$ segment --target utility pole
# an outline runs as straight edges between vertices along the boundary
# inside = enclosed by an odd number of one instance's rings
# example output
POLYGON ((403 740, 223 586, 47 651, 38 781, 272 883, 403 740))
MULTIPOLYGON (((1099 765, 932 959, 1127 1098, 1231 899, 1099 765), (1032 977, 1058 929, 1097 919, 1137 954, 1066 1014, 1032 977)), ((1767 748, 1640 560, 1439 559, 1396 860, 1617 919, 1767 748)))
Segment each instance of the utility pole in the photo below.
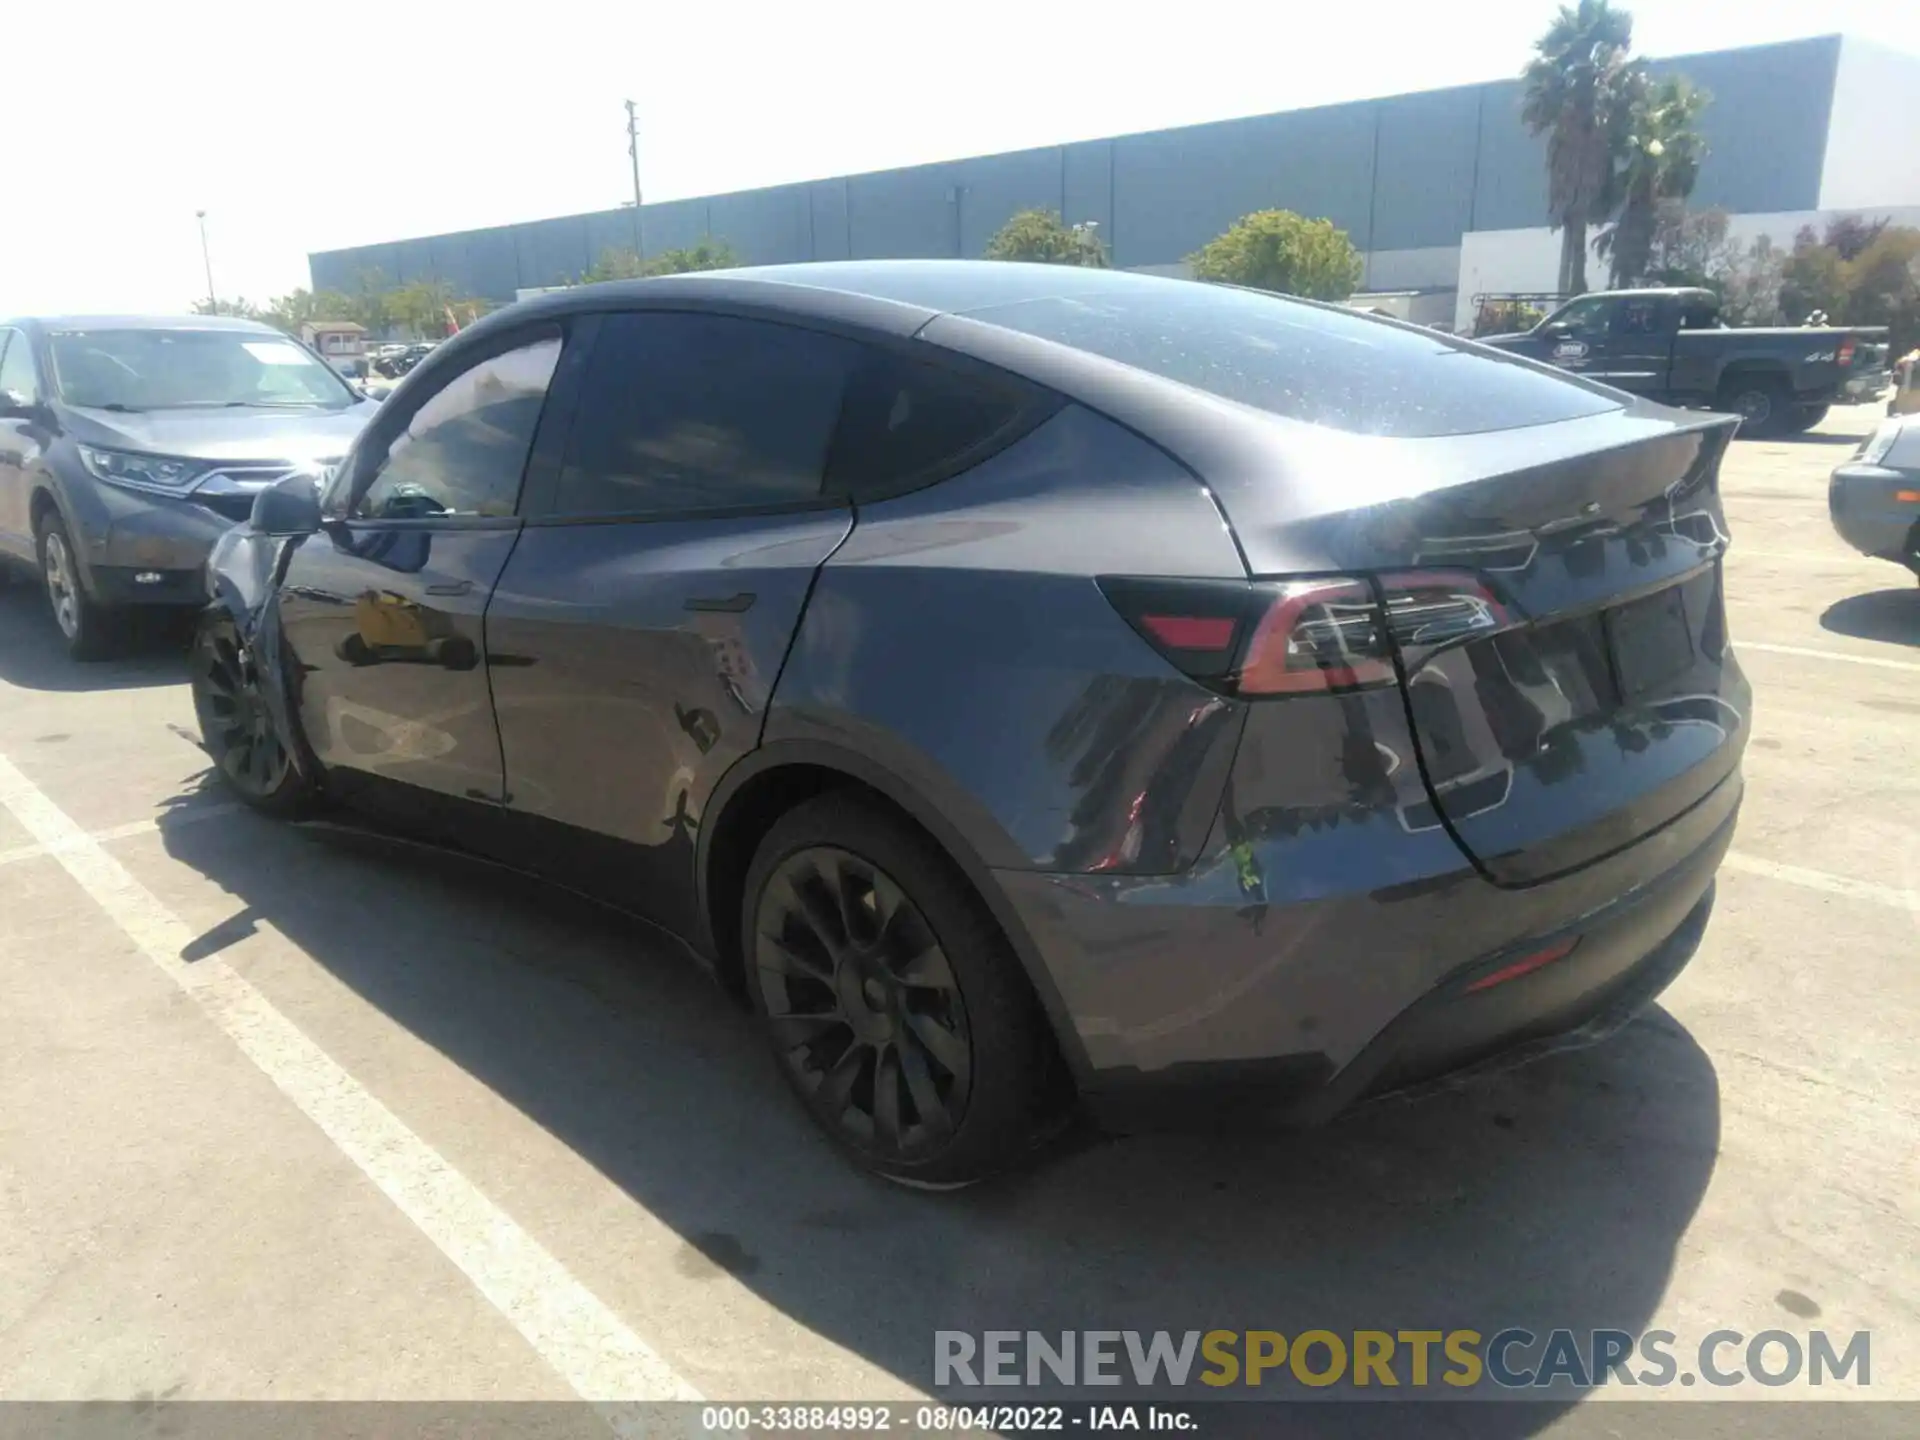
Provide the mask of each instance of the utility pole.
POLYGON ((211 268, 205 220, 207 212, 203 209, 195 211, 199 228, 208 295, 210 314, 217 313, 217 302, 211 268))
POLYGON ((627 115, 627 131, 632 172, 634 220, 634 239, 636 254, 639 259, 644 260, 644 244, 641 212, 642 208, 642 192, 638 154, 637 103, 629 99, 624 102, 627 115))

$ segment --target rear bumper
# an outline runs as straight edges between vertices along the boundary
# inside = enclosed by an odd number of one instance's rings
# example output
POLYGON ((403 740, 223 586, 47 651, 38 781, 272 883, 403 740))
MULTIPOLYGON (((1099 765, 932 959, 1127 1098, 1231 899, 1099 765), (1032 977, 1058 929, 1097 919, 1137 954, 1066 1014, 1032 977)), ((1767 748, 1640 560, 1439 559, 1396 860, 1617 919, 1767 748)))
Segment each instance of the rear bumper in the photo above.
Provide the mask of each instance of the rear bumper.
POLYGON ((1350 900, 1309 901, 1259 915, 1243 904, 1222 915, 1189 892, 1182 903, 1150 905, 1137 882, 1129 897, 1088 895, 1086 877, 1003 876, 1067 1003, 1092 1068, 1081 1082, 1095 1117, 1116 1129, 1292 1126, 1318 1124, 1364 1098, 1598 1039, 1629 1020, 1682 969, 1696 948, 1711 910, 1714 876, 1735 827, 1743 786, 1737 771, 1702 802, 1630 851, 1558 881, 1519 891, 1496 889, 1471 870, 1350 900), (1570 953, 1517 978, 1475 990, 1475 984, 1528 956, 1577 937, 1570 953), (1110 906, 1124 909, 1132 943, 1119 943, 1110 906), (1152 1014, 1129 1001, 1143 988, 1154 994, 1152 1014))
POLYGON ((1916 553, 1916 538, 1920 536, 1920 505, 1864 504, 1860 495, 1846 497, 1852 503, 1836 505, 1841 486, 1835 485, 1829 491, 1829 514, 1835 533, 1851 547, 1868 556, 1903 563, 1920 571, 1920 553, 1916 553))

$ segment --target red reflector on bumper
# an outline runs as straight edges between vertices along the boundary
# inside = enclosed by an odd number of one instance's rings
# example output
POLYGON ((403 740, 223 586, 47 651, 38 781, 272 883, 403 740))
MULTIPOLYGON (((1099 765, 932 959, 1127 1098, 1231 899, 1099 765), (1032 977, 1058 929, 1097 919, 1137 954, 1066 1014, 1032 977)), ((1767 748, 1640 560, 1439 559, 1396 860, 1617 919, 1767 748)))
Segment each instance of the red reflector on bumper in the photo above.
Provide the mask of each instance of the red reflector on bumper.
POLYGON ((1468 993, 1479 992, 1526 975, 1568 955, 1579 943, 1578 936, 1519 959, 1474 981, 1466 987, 1468 993))
POLYGON ((1233 642, 1235 622, 1232 618, 1198 617, 1149 614, 1141 617, 1141 622, 1160 643, 1170 648, 1184 650, 1219 651, 1227 649, 1233 642))

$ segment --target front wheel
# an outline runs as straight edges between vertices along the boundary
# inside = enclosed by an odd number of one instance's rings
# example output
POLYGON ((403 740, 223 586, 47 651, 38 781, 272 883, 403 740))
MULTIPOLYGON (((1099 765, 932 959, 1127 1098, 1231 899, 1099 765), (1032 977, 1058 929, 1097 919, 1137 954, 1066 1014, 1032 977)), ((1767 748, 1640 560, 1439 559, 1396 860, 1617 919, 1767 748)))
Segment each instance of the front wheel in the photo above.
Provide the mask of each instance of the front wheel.
POLYGON ((119 634, 113 612, 89 596, 69 532, 59 514, 49 511, 35 528, 42 583, 52 615, 69 656, 76 660, 101 659, 110 653, 119 634))
POLYGON ((290 817, 305 807, 315 795, 313 784, 300 772, 273 718, 258 670, 230 615, 211 611, 198 621, 191 650, 193 698, 204 745, 226 784, 248 805, 267 813, 290 817))
POLYGON ((748 989, 782 1072, 818 1126, 863 1167, 909 1185, 941 1189, 971 1183, 1015 1163, 1038 1136, 1036 1120, 1046 1088, 1049 1037, 1042 1013, 1006 940, 951 861, 922 833, 880 808, 851 795, 827 795, 801 805, 776 822, 762 843, 748 875, 742 919, 748 989))

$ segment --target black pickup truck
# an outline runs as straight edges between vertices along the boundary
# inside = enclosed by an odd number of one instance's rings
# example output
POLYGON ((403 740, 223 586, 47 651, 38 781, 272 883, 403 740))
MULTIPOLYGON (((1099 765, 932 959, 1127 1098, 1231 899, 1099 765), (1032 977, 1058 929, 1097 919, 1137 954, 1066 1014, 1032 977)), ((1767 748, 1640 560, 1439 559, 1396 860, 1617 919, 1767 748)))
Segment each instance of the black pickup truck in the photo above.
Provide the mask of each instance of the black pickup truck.
POLYGON ((1486 337, 1481 342, 1550 363, 1617 388, 1673 404, 1739 413, 1745 433, 1796 432, 1818 423, 1830 405, 1857 393, 1887 334, 1885 327, 1821 328, 1728 328, 1720 320, 1717 298, 1710 290, 1674 288, 1596 292, 1571 299, 1530 331, 1486 337))

